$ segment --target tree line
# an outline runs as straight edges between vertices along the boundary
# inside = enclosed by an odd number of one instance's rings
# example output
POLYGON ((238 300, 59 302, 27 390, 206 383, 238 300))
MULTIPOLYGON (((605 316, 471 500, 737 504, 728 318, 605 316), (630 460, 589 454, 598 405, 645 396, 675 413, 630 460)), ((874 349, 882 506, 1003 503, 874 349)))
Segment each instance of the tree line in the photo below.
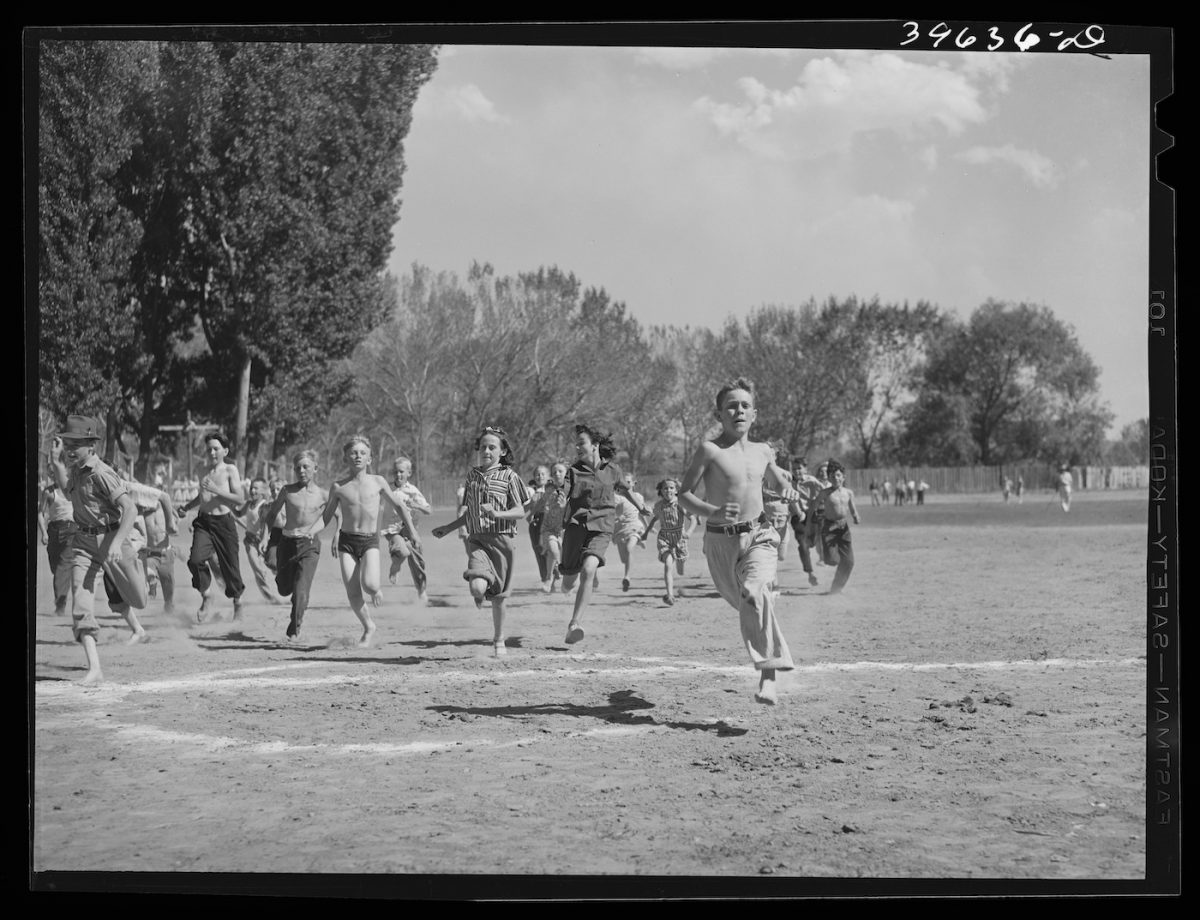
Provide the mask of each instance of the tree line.
MULTIPOLYGON (((578 419, 612 432, 632 470, 677 467, 715 427, 711 397, 728 377, 745 374, 758 384, 758 435, 788 455, 835 451, 857 465, 1097 462, 1117 448, 1103 439, 1112 416, 1099 397, 1098 370, 1069 327, 1043 305, 987 301, 964 320, 927 302, 897 304, 849 297, 760 305, 712 330, 683 324, 645 326, 607 292, 554 265, 500 277, 489 263, 472 263, 464 275, 417 265, 398 280, 385 271, 400 202, 411 107, 436 68, 436 45, 205 42, 45 41, 38 45, 38 263, 39 405, 46 420, 81 411, 106 418, 110 444, 122 444, 146 466, 156 452, 175 454, 187 419, 216 423, 234 436, 235 458, 243 467, 314 443, 331 453, 350 432, 369 431, 383 454, 409 453, 421 469, 461 469, 483 424, 505 426, 522 457, 542 459, 569 454, 571 427, 578 419)), ((1126 431, 1117 445, 1137 453, 1137 432, 1126 431)))

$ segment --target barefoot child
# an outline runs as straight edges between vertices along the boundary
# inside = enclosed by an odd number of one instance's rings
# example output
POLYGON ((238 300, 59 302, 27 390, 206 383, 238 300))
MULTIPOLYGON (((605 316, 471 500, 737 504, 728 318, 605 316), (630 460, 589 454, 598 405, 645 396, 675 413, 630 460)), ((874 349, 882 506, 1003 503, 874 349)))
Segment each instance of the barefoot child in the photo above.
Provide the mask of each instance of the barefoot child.
POLYGON ((814 514, 813 508, 823 486, 817 478, 808 473, 806 458, 800 457, 792 461, 792 485, 799 497, 790 504, 790 522, 797 546, 803 570, 806 574, 810 586, 816 586, 819 582, 814 572, 811 556, 811 550, 814 545, 809 526, 814 514))
MULTIPOLYGON (((305 449, 296 454, 293 465, 296 482, 283 485, 259 520, 276 521, 282 514, 282 525, 276 546, 276 587, 283 597, 291 596, 291 616, 286 635, 288 639, 299 639, 304 616, 308 605, 312 583, 320 556, 320 532, 326 527, 323 513, 328 502, 328 494, 314 480, 318 468, 316 452, 305 449)), ((266 556, 269 541, 275 537, 267 532, 260 534, 260 548, 266 556)))
POLYGON ((626 488, 627 495, 618 493, 615 498, 616 505, 613 541, 617 548, 619 558, 623 566, 622 579, 622 591, 629 591, 633 556, 632 551, 637 544, 644 531, 642 516, 647 513, 644 495, 635 491, 636 480, 633 474, 626 473, 622 480, 626 488))
POLYGON ((845 469, 838 461, 832 460, 828 464, 829 475, 833 478, 832 484, 821 493, 822 521, 821 539, 826 565, 838 566, 829 593, 834 594, 840 593, 847 581, 854 566, 854 560, 849 523, 846 519, 848 514, 856 525, 861 522, 854 502, 854 492, 845 486, 845 469))
POLYGON ((541 516, 541 542, 546 561, 547 574, 542 585, 543 593, 550 593, 557 589, 561 576, 559 565, 562 554, 562 537, 567 498, 565 485, 568 467, 564 462, 558 461, 550 469, 550 479, 544 488, 541 496, 535 500, 534 510, 541 516))
POLYGON ((427 603, 427 570, 419 537, 415 529, 415 513, 430 515, 431 507, 421 492, 411 481, 413 466, 411 459, 401 455, 393 461, 393 498, 404 503, 409 510, 413 522, 411 531, 406 529, 402 521, 393 518, 383 530, 390 555, 389 584, 396 584, 402 567, 407 562, 421 604, 427 603))
POLYGON ((197 614, 197 621, 203 623, 212 610, 211 598, 212 574, 208 563, 215 556, 224 581, 226 596, 233 600, 235 621, 242 617, 241 600, 244 589, 240 571, 237 530, 234 521, 234 511, 244 500, 240 475, 235 465, 225 462, 231 443, 222 433, 212 433, 205 438, 208 471, 200 482, 197 496, 179 509, 178 516, 182 518, 194 507, 199 507, 193 526, 193 541, 187 565, 192 574, 192 585, 201 593, 202 601, 197 614))
POLYGON ((274 604, 280 604, 284 601, 269 587, 273 577, 266 562, 265 555, 261 547, 269 519, 264 514, 268 507, 268 488, 265 479, 256 476, 250 483, 250 497, 237 511, 234 518, 235 522, 244 531, 242 540, 248 561, 259 591, 268 602, 274 604))
POLYGON ((657 523, 659 529, 656 546, 659 561, 663 563, 663 571, 666 590, 663 600, 667 605, 673 605, 677 596, 673 580, 673 560, 675 569, 682 577, 689 552, 689 536, 698 524, 696 518, 686 512, 678 502, 679 481, 668 478, 657 483, 657 492, 660 497, 652 509, 650 517, 639 539, 639 545, 643 545, 657 523))
POLYGON ((381 512, 384 506, 391 507, 409 532, 415 533, 411 516, 404 501, 395 499, 384 477, 367 472, 371 459, 371 446, 364 436, 354 436, 344 446, 344 458, 350 469, 349 474, 336 482, 331 489, 323 517, 325 525, 338 516, 339 530, 332 552, 339 559, 343 581, 352 608, 363 627, 363 633, 357 645, 362 649, 369 646, 376 628, 365 604, 368 597, 374 607, 382 601, 380 570, 379 528, 381 512))
POLYGON ((646 514, 647 508, 629 491, 619 466, 606 460, 615 453, 610 439, 585 425, 575 425, 577 461, 569 468, 566 483, 568 501, 562 543, 560 570, 563 575, 562 591, 570 592, 578 579, 578 588, 565 640, 568 645, 582 641, 585 634, 580 622, 595 587, 598 569, 604 565, 604 555, 611 541, 615 524, 616 494, 621 493, 631 500, 639 513, 646 514))
POLYGON ((99 683, 103 676, 95 639, 100 629, 94 615, 95 577, 101 572, 110 607, 124 617, 132 632, 129 645, 145 639, 145 632, 132 609, 144 609, 149 596, 142 571, 129 537, 138 513, 124 481, 95 453, 101 431, 98 419, 77 415, 68 416, 64 430, 54 437, 49 455, 49 471, 66 498, 71 502, 76 529, 71 542, 71 611, 74 637, 84 648, 88 670, 81 683, 88 685, 99 683))
POLYGON ((138 554, 142 564, 150 598, 155 596, 157 588, 161 586, 165 612, 172 613, 174 608, 174 568, 175 550, 171 542, 171 536, 177 533, 176 515, 171 497, 165 490, 130 480, 125 480, 139 515, 139 522, 134 526, 144 534, 144 545, 138 548, 138 554))
POLYGON ((778 492, 783 501, 794 501, 798 496, 774 461, 774 452, 768 444, 748 441, 748 434, 757 414, 752 385, 741 377, 718 390, 716 416, 723 427, 719 437, 700 446, 682 480, 679 502, 687 511, 706 520, 705 551, 712 579, 723 598, 739 612, 741 634, 753 665, 761 674, 755 700, 772 706, 776 701, 776 672, 793 669, 793 661, 774 614, 774 602, 771 587, 776 578, 778 534, 762 517, 764 485, 778 492), (695 494, 703 485, 704 500, 695 494))
POLYGON ((541 501, 550 478, 549 467, 539 464, 528 484, 530 502, 527 517, 529 537, 538 567, 539 579, 543 586, 551 579, 550 571, 547 566, 547 558, 542 544, 541 535, 543 515, 541 501))
POLYGON ((471 469, 463 488, 465 512, 452 522, 434 528, 431 533, 439 539, 465 525, 468 531, 466 544, 469 562, 463 576, 478 608, 486 598, 491 600, 494 631, 493 652, 496 657, 506 656, 505 635, 506 600, 511 590, 517 521, 527 515, 530 500, 527 485, 512 468, 513 455, 504 430, 497 427, 486 427, 475 442, 480 464, 471 469))
POLYGON ((55 480, 43 485, 38 515, 38 527, 41 543, 46 546, 55 600, 55 613, 61 616, 66 614, 71 588, 71 545, 76 528, 72 504, 55 480))

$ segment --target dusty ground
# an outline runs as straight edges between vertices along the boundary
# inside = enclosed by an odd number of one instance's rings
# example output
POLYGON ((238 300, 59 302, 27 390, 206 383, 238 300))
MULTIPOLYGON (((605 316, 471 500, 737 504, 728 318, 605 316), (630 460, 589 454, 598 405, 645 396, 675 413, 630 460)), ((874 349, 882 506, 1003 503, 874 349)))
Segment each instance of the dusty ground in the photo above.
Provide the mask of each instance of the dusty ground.
MULTIPOLYGON (((471 895, 471 878, 618 874, 675 878, 1141 879, 1145 852, 1145 494, 1082 495, 1068 516, 1037 494, 1018 505, 982 496, 901 508, 862 508, 864 523, 853 531, 858 565, 843 596, 825 596, 832 569, 818 567, 821 586, 808 588, 793 550, 781 569, 780 618, 799 667, 781 679, 779 706, 759 706, 734 613, 714 594, 696 537, 681 604, 663 605, 660 567, 649 549, 635 557, 631 591, 621 592, 618 555, 612 550, 579 647, 563 644, 570 600, 539 593, 532 554, 522 534, 507 659, 491 658, 489 613, 477 611, 464 588, 460 541, 427 537, 433 604, 418 608, 408 575, 387 591, 374 648, 354 648, 358 633, 332 557, 323 555, 302 645, 283 642, 288 608, 266 605, 251 585, 246 621, 204 624, 166 614, 155 600, 142 616, 152 641, 126 648, 124 622, 109 617, 100 642, 107 683, 82 689, 84 655, 53 608, 44 553, 40 553, 33 678, 35 695, 34 869, 187 873, 328 873, 467 876, 461 894, 471 895)), ((197 598, 180 563, 180 608, 194 612, 197 598)))

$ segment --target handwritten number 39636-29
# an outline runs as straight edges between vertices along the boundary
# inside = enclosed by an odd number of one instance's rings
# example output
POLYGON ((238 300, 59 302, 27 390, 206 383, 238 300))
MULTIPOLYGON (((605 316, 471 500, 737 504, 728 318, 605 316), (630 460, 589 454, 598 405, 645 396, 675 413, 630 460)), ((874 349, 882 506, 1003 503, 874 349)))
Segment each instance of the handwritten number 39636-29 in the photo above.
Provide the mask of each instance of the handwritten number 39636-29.
MULTIPOLYGON (((1056 49, 1061 51, 1073 46, 1081 50, 1093 48, 1104 42, 1104 32, 1101 26, 1093 24, 1066 38, 1063 29, 1047 32, 1049 38, 1061 38, 1056 49)), ((1032 23, 1027 23, 1016 32, 1012 39, 1019 51, 1026 51, 1041 42, 1041 37, 1032 30, 1032 23)), ((936 49, 953 34, 953 30, 943 21, 928 30, 927 38, 932 39, 932 47, 936 49)), ((965 49, 976 43, 977 37, 968 26, 959 30, 952 41, 955 47, 965 49)), ((1005 44, 1005 39, 996 25, 987 29, 987 50, 997 50, 1005 44)), ((912 20, 904 23, 908 36, 901 46, 910 44, 921 37, 920 25, 912 20)))

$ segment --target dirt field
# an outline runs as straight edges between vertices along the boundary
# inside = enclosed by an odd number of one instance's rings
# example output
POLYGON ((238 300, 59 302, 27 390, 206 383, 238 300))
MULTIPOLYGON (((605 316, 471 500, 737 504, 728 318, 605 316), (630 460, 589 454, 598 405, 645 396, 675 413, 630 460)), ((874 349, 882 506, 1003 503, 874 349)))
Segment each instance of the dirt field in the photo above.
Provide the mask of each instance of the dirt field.
MULTIPOLYGON (((326 545, 300 646, 284 643, 287 607, 266 605, 251 583, 245 622, 195 624, 196 593, 178 562, 180 616, 166 616, 158 599, 143 614, 150 642, 126 648, 124 621, 107 616, 100 646, 107 682, 83 689, 84 657, 66 619, 54 616, 44 552, 39 550, 34 674, 36 734, 33 869, 114 872, 383 874, 408 877, 464 875, 463 897, 488 877, 621 875, 681 878, 1141 879, 1145 852, 1145 493, 1081 494, 1065 515, 1043 494, 1005 505, 997 496, 933 500, 924 507, 872 508, 862 495, 863 524, 853 530, 858 564, 844 595, 826 595, 832 569, 818 566, 819 587, 808 588, 793 548, 781 570, 780 618, 798 667, 781 677, 779 706, 755 704, 756 676, 740 643, 736 614, 714 594, 696 535, 681 603, 664 606, 660 567, 649 548, 636 556, 631 591, 621 592, 618 553, 611 549, 581 645, 563 644, 571 599, 541 594, 527 537, 522 533, 506 659, 492 658, 490 612, 476 610, 461 578, 464 559, 459 540, 426 538, 432 605, 418 608, 408 575, 385 592, 375 647, 364 650, 326 545)), ((450 519, 444 509, 423 526, 450 519)))

